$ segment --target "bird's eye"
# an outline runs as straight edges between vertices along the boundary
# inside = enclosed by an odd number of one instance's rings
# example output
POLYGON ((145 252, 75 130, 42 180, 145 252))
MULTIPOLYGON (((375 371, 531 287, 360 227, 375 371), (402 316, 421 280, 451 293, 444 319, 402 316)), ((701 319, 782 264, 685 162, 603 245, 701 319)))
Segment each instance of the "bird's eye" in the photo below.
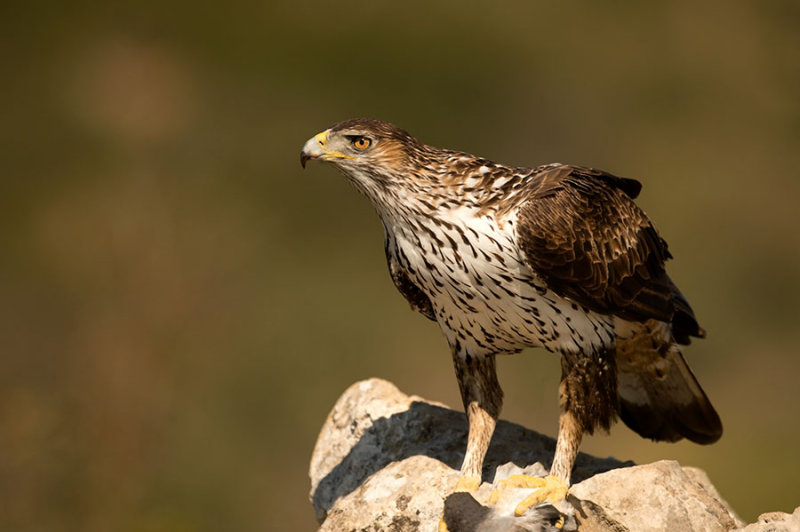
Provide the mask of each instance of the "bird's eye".
POLYGON ((358 150, 364 150, 368 148, 371 144, 371 140, 369 138, 362 136, 354 136, 351 140, 354 147, 358 150))

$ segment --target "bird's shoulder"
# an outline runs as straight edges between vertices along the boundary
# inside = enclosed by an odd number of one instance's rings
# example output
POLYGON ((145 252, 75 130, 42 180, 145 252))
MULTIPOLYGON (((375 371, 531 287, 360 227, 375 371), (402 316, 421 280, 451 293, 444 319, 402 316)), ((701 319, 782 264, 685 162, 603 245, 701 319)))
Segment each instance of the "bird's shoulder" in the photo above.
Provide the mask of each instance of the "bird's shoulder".
POLYGON ((620 177, 602 170, 583 166, 554 163, 533 168, 528 179, 528 188, 534 198, 552 197, 559 192, 565 192, 574 197, 589 197, 618 190, 631 199, 637 198, 643 185, 637 180, 625 177, 620 177))
POLYGON ((626 199, 634 200, 639 194, 642 186, 638 180, 616 176, 608 172, 588 167, 555 163, 533 167, 517 167, 495 163, 487 159, 457 152, 450 152, 445 166, 448 170, 446 180, 454 179, 464 187, 465 192, 479 194, 484 204, 484 209, 496 209, 505 212, 531 200, 557 197, 561 201, 589 200, 596 197, 622 192, 626 199))
POLYGON ((616 176, 608 172, 588 167, 555 163, 534 168, 526 176, 517 204, 521 230, 527 229, 547 238, 561 238, 588 239, 593 241, 608 240, 622 240, 619 244, 626 247, 634 244, 639 235, 664 255, 660 259, 669 259, 666 242, 658 235, 651 221, 635 201, 643 187, 638 180, 616 176))

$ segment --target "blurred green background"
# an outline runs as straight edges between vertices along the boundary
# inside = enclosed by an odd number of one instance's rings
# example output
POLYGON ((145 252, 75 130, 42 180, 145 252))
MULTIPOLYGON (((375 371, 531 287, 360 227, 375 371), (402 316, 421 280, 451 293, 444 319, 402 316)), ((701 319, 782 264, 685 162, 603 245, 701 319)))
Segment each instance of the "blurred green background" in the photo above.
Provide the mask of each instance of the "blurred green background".
MULTIPOLYGON (((340 392, 358 379, 380 375, 406 391, 460 407, 448 351, 436 326, 410 311, 385 272, 381 227, 369 204, 329 167, 299 167, 299 150, 306 139, 342 118, 365 116, 392 120, 428 143, 472 152, 510 164, 533 165, 558 161, 595 166, 645 182, 640 203, 655 220, 677 258, 669 268, 710 335, 685 353, 726 424, 723 439, 713 446, 653 444, 622 427, 585 441, 583 451, 642 462, 668 458, 705 468, 721 493, 747 521, 766 511, 789 511, 799 504, 800 307, 800 4, 794 1, 634 3, 612 2, 236 2, 225 4, 147 0, 140 2, 4 2, 0 8, 1 124, 0 131, 0 529, 12 531, 120 531, 313 530, 315 523, 308 499, 307 465, 318 430, 340 392)), ((558 361, 541 350, 500 361, 501 381, 508 397, 503 417, 553 435, 556 426, 558 361)))

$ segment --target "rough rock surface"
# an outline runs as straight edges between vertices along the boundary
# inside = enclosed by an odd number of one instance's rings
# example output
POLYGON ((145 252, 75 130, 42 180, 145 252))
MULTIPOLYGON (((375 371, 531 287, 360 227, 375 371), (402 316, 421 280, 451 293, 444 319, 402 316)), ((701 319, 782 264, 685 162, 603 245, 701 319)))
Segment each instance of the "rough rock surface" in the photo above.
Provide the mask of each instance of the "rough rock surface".
POLYGON ((737 528, 741 525, 729 509, 703 483, 695 480, 696 476, 686 471, 676 461, 661 461, 650 464, 615 470, 593 477, 571 487, 567 500, 575 507, 576 516, 581 523, 581 530, 592 531, 619 530, 729 530, 737 528))
MULTIPOLYGON (((470 531, 483 532, 506 530, 556 530, 555 523, 563 530, 602 531, 679 530, 730 531, 744 525, 726 505, 703 472, 668 460, 639 466, 609 458, 597 458, 581 453, 576 462, 572 485, 566 502, 536 508, 521 518, 513 517, 513 506, 532 490, 512 490, 504 494, 495 506, 486 502, 497 481, 519 472, 540 476, 546 475, 555 447, 555 440, 506 421, 499 422, 484 464, 483 479, 487 479, 475 494, 449 494, 456 482, 466 443, 467 427, 464 413, 402 393, 393 384, 377 378, 354 383, 339 399, 323 425, 310 464, 311 489, 310 496, 322 531, 435 531, 443 514, 452 532, 470 531)), ((800 512, 793 514, 767 514, 745 529, 749 532, 796 530, 779 526, 797 526, 800 512)))
POLYGON ((791 514, 780 512, 773 512, 761 514, 755 523, 749 525, 740 530, 743 532, 800 532, 800 506, 791 514))

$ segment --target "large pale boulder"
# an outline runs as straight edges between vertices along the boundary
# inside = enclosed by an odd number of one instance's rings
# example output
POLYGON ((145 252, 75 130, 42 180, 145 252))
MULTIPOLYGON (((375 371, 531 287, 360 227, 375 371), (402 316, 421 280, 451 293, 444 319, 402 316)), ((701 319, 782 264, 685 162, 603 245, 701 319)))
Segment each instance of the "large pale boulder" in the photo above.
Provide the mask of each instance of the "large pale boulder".
MULTIPOLYGON (((456 482, 466 443, 467 427, 464 413, 414 396, 407 396, 386 380, 372 379, 353 384, 338 400, 322 428, 310 463, 311 500, 322 531, 435 531, 443 515, 452 532, 568 530, 595 531, 721 531, 739 529, 744 525, 718 494, 704 472, 668 460, 640 466, 610 458, 598 458, 582 453, 578 456, 567 500, 555 506, 547 505, 535 508, 523 517, 513 517, 513 505, 532 490, 507 491, 495 505, 486 503, 498 481, 518 472, 541 476, 547 473, 555 447, 555 440, 506 421, 499 422, 484 464, 483 478, 488 480, 473 494, 450 494, 456 482)), ((800 511, 793 514, 766 514, 745 529, 749 532, 794 530, 800 519, 800 511)))

